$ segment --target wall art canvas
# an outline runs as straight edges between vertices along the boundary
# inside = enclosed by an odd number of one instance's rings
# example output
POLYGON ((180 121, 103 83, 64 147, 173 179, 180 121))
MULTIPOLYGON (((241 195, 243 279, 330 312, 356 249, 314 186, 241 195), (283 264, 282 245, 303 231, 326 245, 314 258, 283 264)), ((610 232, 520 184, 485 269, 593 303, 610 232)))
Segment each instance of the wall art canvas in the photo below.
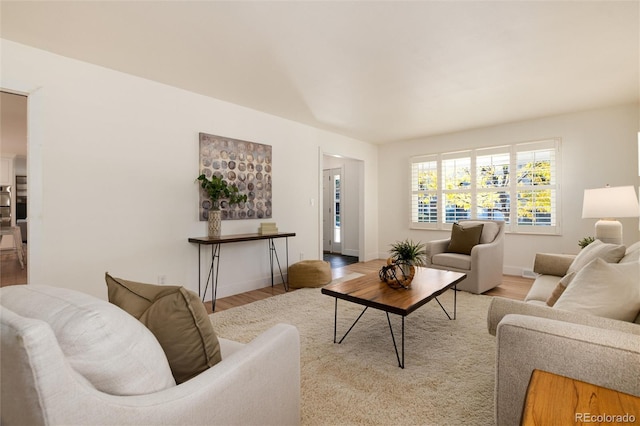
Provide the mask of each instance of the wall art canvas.
MULTIPOLYGON (((245 219, 260 219, 272 217, 272 146, 268 145, 202 133, 199 133, 199 163, 200 173, 204 174, 209 178, 214 175, 221 177, 229 184, 237 186, 240 193, 247 195, 247 201, 236 206, 229 206, 226 201, 221 202, 222 219, 232 220, 245 219)), ((199 216, 201 221, 207 220, 210 202, 203 189, 200 189, 199 216)))

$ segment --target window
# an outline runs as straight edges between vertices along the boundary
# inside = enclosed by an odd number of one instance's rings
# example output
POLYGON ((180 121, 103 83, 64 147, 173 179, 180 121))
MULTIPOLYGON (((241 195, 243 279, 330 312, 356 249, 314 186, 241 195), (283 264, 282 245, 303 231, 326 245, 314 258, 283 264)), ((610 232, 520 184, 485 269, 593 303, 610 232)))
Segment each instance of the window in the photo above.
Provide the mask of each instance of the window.
POLYGON ((415 157, 411 158, 411 227, 426 229, 444 229, 461 219, 483 219, 504 220, 510 232, 558 234, 560 229, 557 219, 559 215, 558 197, 559 155, 560 140, 554 139, 543 141, 415 157))
POLYGON ((436 224, 438 217, 437 213, 438 185, 437 156, 433 156, 419 157, 415 158, 412 164, 412 222, 417 223, 431 223, 436 224))

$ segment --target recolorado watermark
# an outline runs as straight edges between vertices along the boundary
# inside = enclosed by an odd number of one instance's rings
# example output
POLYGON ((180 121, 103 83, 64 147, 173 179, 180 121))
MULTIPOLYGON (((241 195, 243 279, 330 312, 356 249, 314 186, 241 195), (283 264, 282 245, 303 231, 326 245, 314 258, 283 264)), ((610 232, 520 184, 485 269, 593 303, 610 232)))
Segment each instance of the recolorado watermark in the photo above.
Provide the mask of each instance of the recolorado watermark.
POLYGON ((575 413, 575 422, 590 423, 635 423, 636 419, 635 415, 627 413, 623 414, 607 414, 575 413))

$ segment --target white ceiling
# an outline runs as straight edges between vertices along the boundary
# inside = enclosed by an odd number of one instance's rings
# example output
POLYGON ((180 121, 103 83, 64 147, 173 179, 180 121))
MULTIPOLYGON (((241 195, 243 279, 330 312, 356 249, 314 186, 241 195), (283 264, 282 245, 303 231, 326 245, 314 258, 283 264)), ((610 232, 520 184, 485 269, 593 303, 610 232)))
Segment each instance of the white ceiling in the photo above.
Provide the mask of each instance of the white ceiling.
POLYGON ((617 104, 639 102, 640 14, 639 1, 320 1, 192 2, 188 1, 60 2, 1 2, 1 37, 160 82, 370 142, 383 143, 617 104))

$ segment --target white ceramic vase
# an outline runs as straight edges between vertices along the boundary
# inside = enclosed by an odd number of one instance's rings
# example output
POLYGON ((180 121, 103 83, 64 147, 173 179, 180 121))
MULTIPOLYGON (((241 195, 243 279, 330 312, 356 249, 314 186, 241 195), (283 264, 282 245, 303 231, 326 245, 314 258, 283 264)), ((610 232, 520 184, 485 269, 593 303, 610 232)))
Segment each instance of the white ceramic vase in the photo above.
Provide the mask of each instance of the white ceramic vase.
POLYGON ((208 236, 217 238, 221 236, 221 210, 209 210, 208 217, 208 236))

